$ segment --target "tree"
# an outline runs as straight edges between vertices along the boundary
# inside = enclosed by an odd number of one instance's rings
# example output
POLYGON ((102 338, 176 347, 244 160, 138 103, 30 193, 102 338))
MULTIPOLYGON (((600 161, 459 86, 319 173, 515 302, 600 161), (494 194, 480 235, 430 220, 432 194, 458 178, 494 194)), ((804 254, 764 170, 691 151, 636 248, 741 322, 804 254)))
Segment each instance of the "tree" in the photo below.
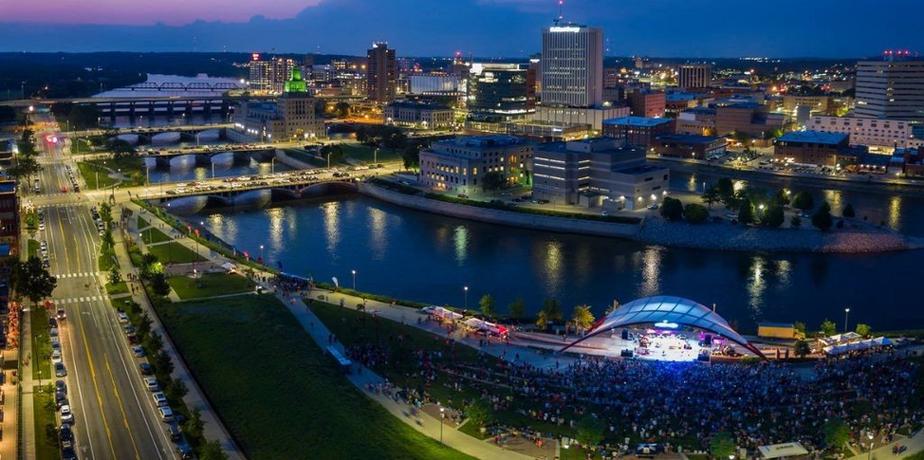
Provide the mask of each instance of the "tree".
POLYGON ((26 179, 42 170, 42 166, 37 161, 34 156, 22 155, 16 156, 15 164, 7 169, 8 174, 19 181, 26 179))
POLYGON ((199 456, 199 460, 227 460, 228 457, 221 448, 220 443, 216 440, 212 440, 203 444, 200 449, 199 456))
POLYGON ((108 147, 115 158, 122 157, 133 156, 136 152, 134 146, 130 143, 124 140, 116 138, 112 140, 108 143, 108 147))
POLYGON ((795 355, 800 358, 804 358, 806 356, 810 353, 810 347, 808 342, 803 339, 799 339, 795 344, 794 349, 795 355))
POLYGON ((803 191, 797 193, 792 200, 792 206, 797 209, 806 212, 814 208, 814 200, 811 194, 807 192, 803 191))
POLYGON ((713 204, 721 201, 721 197, 717 188, 712 186, 705 190, 702 196, 702 201, 707 204, 710 210, 713 204))
POLYGON ((675 221, 680 220, 683 215, 683 205, 680 200, 669 197, 665 197, 660 210, 661 216, 668 220, 675 221))
POLYGON ((709 448, 711 456, 716 459, 726 459, 734 455, 736 446, 734 440, 730 434, 726 432, 719 432, 712 436, 709 442, 709 448))
POLYGON ((536 320, 536 324, 539 329, 544 331, 548 328, 550 321, 547 314, 544 310, 540 310, 537 315, 536 320))
POLYGON ((157 372, 165 376, 169 376, 172 372, 174 368, 173 364, 167 352, 162 350, 155 356, 154 365, 157 370, 157 372))
POLYGON ((550 322, 559 321, 563 320, 563 314, 560 305, 558 301, 554 299, 548 299, 544 301, 542 311, 545 312, 547 317, 550 322))
POLYGON ((481 399, 477 399, 464 408, 464 416, 469 420, 469 422, 480 428, 485 426, 491 422, 493 415, 491 409, 485 401, 481 399))
POLYGON ((489 319, 494 317, 496 312, 495 313, 494 301, 493 297, 489 294, 485 294, 480 298, 479 304, 482 315, 489 319))
POLYGON ((798 215, 793 215, 790 220, 790 226, 794 228, 798 228, 801 227, 802 220, 801 219, 798 215))
POLYGON ((785 207, 791 203, 789 191, 785 189, 781 189, 776 192, 773 198, 773 202, 782 207, 785 207))
POLYGON ((849 428, 845 422, 839 418, 831 418, 823 425, 822 429, 825 445, 829 448, 840 450, 845 447, 850 437, 850 432, 849 428))
POLYGON ((110 270, 108 279, 110 285, 118 284, 122 282, 122 277, 120 271, 117 266, 112 266, 110 270))
POLYGON ((589 305, 578 305, 574 307, 571 319, 577 329, 586 330, 595 322, 595 318, 589 305))
POLYGON ((603 441, 606 427, 604 423, 599 419, 590 414, 585 414, 578 422, 576 426, 575 439, 585 448, 592 448, 598 445, 603 441))
POLYGON ((503 173, 498 171, 490 171, 492 172, 485 173, 482 177, 482 186, 483 190, 488 191, 494 191, 499 189, 506 183, 506 179, 503 173))
POLYGON ((404 168, 409 170, 415 167, 419 167, 419 160, 420 146, 417 144, 408 144, 404 149, 402 153, 402 157, 404 168))
POLYGON ((709 211, 703 206, 695 203, 691 203, 684 206, 683 214, 686 221, 693 224, 697 224, 705 222, 709 216, 709 211))
POLYGON ((820 324, 820 329, 821 333, 825 336, 830 336, 835 335, 836 331, 836 326, 834 322, 826 319, 820 324))
POLYGON ((350 104, 342 101, 335 104, 334 108, 334 112, 338 118, 343 118, 348 117, 350 113, 350 104))
POLYGON ((138 333, 142 337, 146 337, 151 330, 152 322, 149 316, 145 313, 141 315, 136 328, 138 333))
POLYGON ((197 437, 201 436, 204 426, 204 424, 201 418, 201 414, 199 408, 192 408, 194 409, 190 412, 190 416, 183 423, 183 427, 184 431, 191 433, 197 437))
POLYGON ((183 381, 176 379, 171 379, 166 386, 164 391, 166 396, 171 400, 180 400, 188 393, 188 389, 183 381))
POLYGON ((743 224, 752 224, 755 220, 753 205, 749 199, 745 198, 745 199, 741 201, 738 212, 738 221, 743 224))
POLYGON ((508 306, 509 316, 514 319, 522 319, 525 315, 525 304, 523 299, 518 297, 508 306))
POLYGON ((796 321, 794 324, 794 329, 804 335, 806 331, 806 327, 805 323, 800 321, 796 321))
POLYGON ((39 258, 34 256, 29 258, 26 262, 15 262, 13 266, 12 275, 12 284, 15 290, 35 303, 51 295, 55 288, 58 280, 53 276, 43 267, 42 262, 39 258))
POLYGON ((320 152, 321 156, 325 158, 325 159, 329 159, 329 163, 332 165, 342 162, 344 155, 343 150, 340 145, 336 144, 332 145, 325 145, 321 147, 320 152))
POLYGON ((729 178, 722 178, 717 181, 716 187, 718 195, 722 202, 729 206, 732 201, 733 201, 735 192, 734 187, 733 181, 729 178))
POLYGON ((842 211, 842 216, 846 218, 854 218, 855 216, 855 212, 854 208, 851 203, 850 205, 849 202, 844 208, 842 211))
POLYGON ((829 230, 833 224, 833 219, 830 212, 830 206, 827 202, 823 202, 822 204, 815 212, 812 216, 812 224, 817 228, 823 231, 829 230))
POLYGON ((150 274, 150 280, 151 288, 156 295, 163 296, 167 296, 170 291, 170 287, 165 274, 160 272, 150 274))
POLYGON ((772 204, 767 210, 761 220, 761 225, 772 228, 777 228, 781 226, 785 220, 783 208, 777 204, 772 204))
POLYGON ((863 323, 858 323, 856 326, 855 332, 860 335, 864 337, 868 337, 870 336, 872 331, 871 327, 867 324, 863 323))

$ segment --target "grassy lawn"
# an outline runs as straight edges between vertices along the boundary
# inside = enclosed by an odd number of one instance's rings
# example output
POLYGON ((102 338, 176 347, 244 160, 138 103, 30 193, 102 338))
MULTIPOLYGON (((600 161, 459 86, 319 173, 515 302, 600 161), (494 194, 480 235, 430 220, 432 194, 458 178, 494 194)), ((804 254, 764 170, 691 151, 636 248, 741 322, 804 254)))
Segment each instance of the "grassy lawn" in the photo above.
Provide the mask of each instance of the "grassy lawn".
POLYGON ((40 244, 37 240, 29 239, 28 242, 28 257, 40 257, 40 244))
POLYGON ((113 185, 120 186, 133 186, 144 185, 145 181, 145 176, 143 168, 143 162, 140 158, 134 157, 123 157, 119 158, 102 160, 90 160, 77 163, 78 168, 86 183, 88 189, 95 189, 112 187, 113 185), (115 179, 109 177, 110 171, 115 172, 120 170, 126 176, 126 180, 121 182, 115 179))
MULTIPOLYGON (((587 452, 581 447, 574 446, 567 449, 560 449, 561 455, 560 460, 585 460, 587 457, 587 452)), ((592 458, 594 459, 598 459, 601 457, 595 454, 592 458)))
POLYGON ((148 252, 155 255, 163 264, 175 263, 188 263, 200 261, 204 261, 206 259, 177 241, 167 243, 148 247, 148 252))
POLYGON ((374 153, 375 148, 361 144, 340 144, 345 156, 365 163, 372 163, 375 158, 379 162, 398 161, 402 159, 401 152, 392 149, 380 148, 378 150, 377 159, 374 153))
POLYGON ((234 274, 218 273, 207 273, 201 275, 199 279, 195 279, 185 276, 173 276, 168 279, 169 284, 181 299, 190 299, 212 297, 222 295, 241 293, 253 291, 256 283, 242 276, 234 274))
POLYGON ((137 227, 139 230, 147 227, 150 225, 148 221, 147 220, 140 216, 138 217, 137 218, 137 227))
POLYGON ((40 306, 34 306, 30 308, 30 316, 32 348, 32 363, 33 379, 52 379, 52 375, 50 356, 52 352, 49 330, 48 318, 46 310, 40 306))
POLYGON ((174 238, 172 238, 160 230, 156 228, 151 227, 140 231, 143 240, 145 244, 151 244, 165 242, 170 241, 174 238))
POLYGON ((56 409, 54 400, 53 385, 49 384, 48 385, 36 386, 33 394, 34 402, 34 421, 36 452, 36 459, 41 460, 46 460, 61 459, 58 447, 58 441, 56 429, 57 425, 56 418, 56 409))
POLYGON ((128 287, 125 281, 114 284, 108 284, 107 282, 106 288, 107 294, 111 296, 112 295, 124 294, 129 292, 128 287))
POLYGON ((207 301, 162 304, 158 306, 160 317, 219 414, 248 457, 255 460, 285 458, 339 459, 344 458, 408 459, 460 459, 469 457, 441 446, 438 442, 425 437, 396 419, 352 387, 308 336, 287 309, 271 295, 241 297, 207 301))

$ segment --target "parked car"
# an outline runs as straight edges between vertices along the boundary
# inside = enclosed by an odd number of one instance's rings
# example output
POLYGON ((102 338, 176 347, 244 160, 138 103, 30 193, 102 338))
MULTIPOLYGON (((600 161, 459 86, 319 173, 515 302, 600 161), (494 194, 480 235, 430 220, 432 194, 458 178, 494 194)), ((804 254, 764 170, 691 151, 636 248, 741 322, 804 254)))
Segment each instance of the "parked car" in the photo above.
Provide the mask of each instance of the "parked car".
POLYGON ((66 369, 63 363, 59 362, 54 364, 55 374, 58 377, 64 377, 68 374, 67 373, 66 369))
POLYGON ((60 426, 58 431, 59 445, 63 448, 73 447, 73 432, 70 427, 71 426, 66 424, 60 426))
POLYGON ((140 358, 145 356, 145 351, 143 347, 139 345, 134 345, 136 346, 132 346, 132 351, 135 357, 136 357, 140 358))
POLYGON ((61 351, 58 349, 53 349, 51 356, 51 359, 52 363, 57 364, 62 362, 62 358, 61 351))
POLYGON ((177 424, 173 423, 167 425, 166 432, 170 439, 175 442, 179 442, 182 438, 182 433, 177 424))
POLYGON ((168 402, 166 397, 163 392, 158 391, 158 392, 153 393, 152 397, 154 401, 157 406, 167 406, 168 402))
POLYGON ((153 373, 153 368, 149 363, 145 362, 139 364, 139 368, 141 373, 144 375, 152 375, 153 373))
POLYGON ((62 380, 56 380, 55 385, 55 389, 56 393, 58 391, 62 392, 66 394, 67 392, 67 387, 66 383, 62 380))
POLYGON ((149 376, 144 378, 145 383, 148 390, 154 392, 159 391, 160 389, 158 382, 156 378, 152 376, 149 376))
POLYGON ((61 456, 62 460, 78 460, 76 452, 72 446, 62 448, 61 452, 61 456))
POLYGON ((61 422, 68 424, 72 424, 74 420, 73 414, 69 405, 64 405, 60 407, 61 422))
POLYGON ((158 407, 158 411, 161 417, 162 421, 168 423, 174 421, 174 415, 172 409, 168 406, 162 406, 158 407))

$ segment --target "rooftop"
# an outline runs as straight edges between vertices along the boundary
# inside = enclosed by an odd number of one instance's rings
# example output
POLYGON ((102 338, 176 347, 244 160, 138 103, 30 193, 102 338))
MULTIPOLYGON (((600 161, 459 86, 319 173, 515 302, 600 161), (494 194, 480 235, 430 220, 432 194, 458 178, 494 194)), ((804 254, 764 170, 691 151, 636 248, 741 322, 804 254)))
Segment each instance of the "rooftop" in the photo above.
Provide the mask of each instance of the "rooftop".
POLYGON ((525 143, 525 139, 519 137, 507 135, 480 135, 478 136, 460 136, 450 139, 438 141, 439 144, 450 144, 459 146, 474 147, 483 147, 504 146, 517 145, 525 143))
POLYGON ((624 116, 626 117, 621 117, 604 120, 602 124, 606 125, 629 126, 642 127, 652 127, 673 122, 668 118, 655 118, 632 116, 624 116))
POLYGON ((668 142, 676 142, 690 144, 708 144, 720 140, 721 138, 713 136, 708 136, 685 134, 666 134, 658 136, 656 140, 668 142))
POLYGON ((785 142, 794 142, 818 144, 831 145, 839 145, 847 140, 849 134, 830 132, 824 132, 808 130, 806 131, 794 131, 786 133, 777 139, 778 141, 785 142))
POLYGON ((388 104, 389 107, 409 108, 414 109, 438 109, 449 110, 449 107, 442 105, 430 103, 420 102, 402 100, 400 101, 394 101, 388 104))

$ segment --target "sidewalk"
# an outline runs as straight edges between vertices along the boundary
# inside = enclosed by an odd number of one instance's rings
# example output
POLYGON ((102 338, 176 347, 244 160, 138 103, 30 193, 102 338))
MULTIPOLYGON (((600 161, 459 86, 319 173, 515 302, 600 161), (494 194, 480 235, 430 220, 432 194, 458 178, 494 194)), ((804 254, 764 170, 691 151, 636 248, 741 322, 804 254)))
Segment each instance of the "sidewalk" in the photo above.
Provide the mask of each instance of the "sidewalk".
MULTIPOLYGON (((2 406, 3 410, 2 424, 0 424, 0 441, 0 459, 18 459, 19 438, 17 429, 19 421, 19 402, 18 385, 13 381, 18 382, 19 378, 13 378, 14 370, 3 370, 4 380, 0 390, 3 396, 3 402, 2 406)), ((4 350, 4 361, 15 362, 19 357, 18 350, 4 350)))
POLYGON ((31 316, 27 310, 22 316, 21 336, 22 335, 20 356, 22 360, 21 373, 18 378, 22 388, 22 392, 20 429, 23 430, 21 459, 34 459, 36 455, 34 411, 34 402, 33 398, 34 388, 34 383, 32 376, 31 327, 31 316))
MULTIPOLYGON (((207 440, 217 440, 230 460, 244 460, 245 456, 222 423, 199 387, 171 339, 142 289, 136 289, 135 293, 131 294, 132 298, 148 315, 152 322, 151 330, 158 333, 163 338, 163 349, 173 358, 174 368, 171 377, 183 382, 188 390, 183 399, 188 409, 199 409, 204 424, 203 433, 207 440)), ((138 270, 133 266, 124 245, 121 232, 113 232, 115 251, 123 276, 128 272, 138 276, 138 270)), ((136 220, 130 219, 128 231, 130 235, 137 233, 136 220)), ((119 222, 121 213, 114 209, 114 222, 119 222)), ((128 205, 137 216, 139 208, 133 205, 128 205)), ((126 280, 129 285, 135 284, 140 288, 140 285, 126 280)))

